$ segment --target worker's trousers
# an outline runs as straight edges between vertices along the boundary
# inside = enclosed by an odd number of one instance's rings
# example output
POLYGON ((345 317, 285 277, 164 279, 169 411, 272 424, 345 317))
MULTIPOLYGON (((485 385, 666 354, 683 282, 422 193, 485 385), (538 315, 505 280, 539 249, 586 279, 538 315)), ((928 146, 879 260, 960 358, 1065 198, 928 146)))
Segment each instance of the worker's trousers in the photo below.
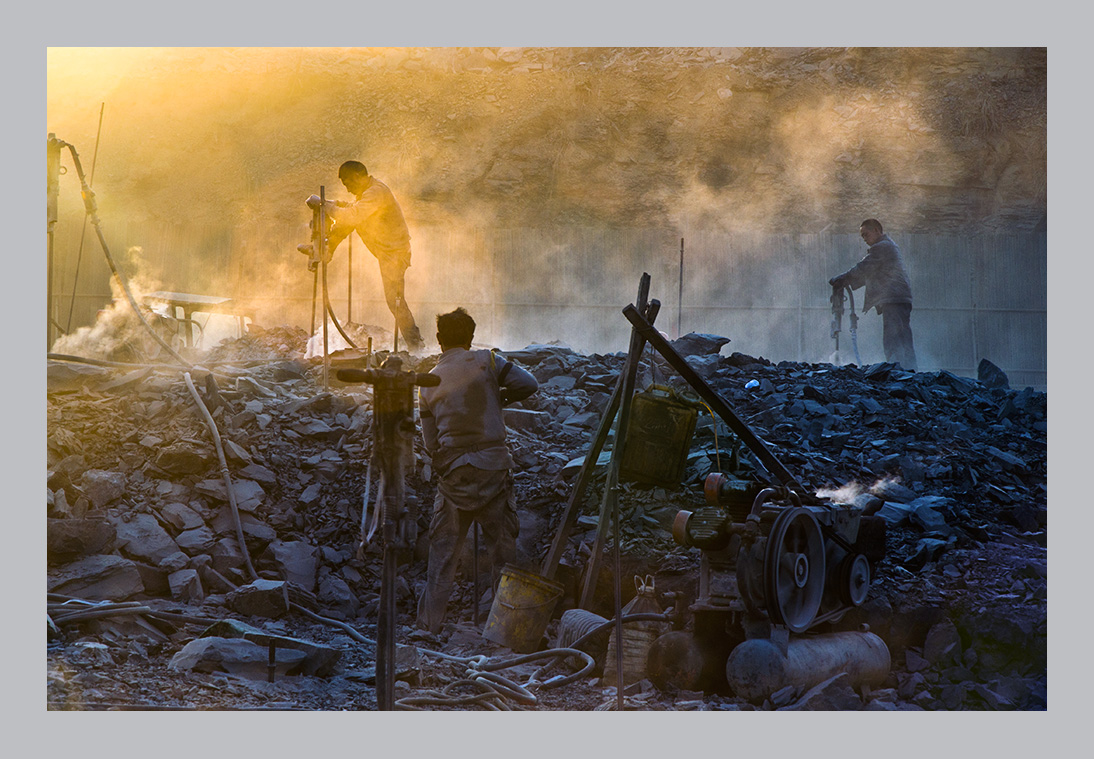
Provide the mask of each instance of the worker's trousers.
POLYGON ((419 627, 435 633, 441 629, 468 529, 476 521, 481 527, 491 565, 492 586, 496 590, 502 567, 515 559, 519 522, 516 512, 511 473, 507 470, 484 470, 464 464, 440 477, 429 532, 429 551, 426 589, 419 600, 417 622, 419 627))
POLYGON ((412 348, 418 348, 422 342, 420 331, 416 324, 412 313, 406 303, 405 290, 405 272, 407 267, 395 260, 379 258, 380 272, 386 301, 395 320, 399 331, 407 345, 412 348))
POLYGON ((882 314, 883 320, 883 345, 886 361, 900 364, 902 368, 908 371, 917 371, 917 363, 910 323, 910 315, 912 308, 911 303, 888 303, 878 307, 882 314))

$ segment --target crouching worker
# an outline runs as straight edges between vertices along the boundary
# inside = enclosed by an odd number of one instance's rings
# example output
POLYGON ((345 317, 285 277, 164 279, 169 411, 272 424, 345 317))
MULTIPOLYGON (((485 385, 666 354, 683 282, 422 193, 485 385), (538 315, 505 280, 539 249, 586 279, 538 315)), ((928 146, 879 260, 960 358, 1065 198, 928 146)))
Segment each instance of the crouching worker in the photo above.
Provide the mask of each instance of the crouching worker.
POLYGON ((417 626, 434 633, 441 630, 466 534, 474 521, 481 526, 492 568, 492 584, 496 591, 502 566, 514 560, 519 527, 510 468, 514 465, 507 445, 502 406, 530 397, 538 388, 537 380, 527 371, 488 350, 470 350, 476 322, 462 307, 436 317, 441 356, 431 372, 441 378, 439 386, 419 388, 419 407, 424 441, 438 476, 438 488, 429 530, 429 550, 426 588, 418 603, 417 626))

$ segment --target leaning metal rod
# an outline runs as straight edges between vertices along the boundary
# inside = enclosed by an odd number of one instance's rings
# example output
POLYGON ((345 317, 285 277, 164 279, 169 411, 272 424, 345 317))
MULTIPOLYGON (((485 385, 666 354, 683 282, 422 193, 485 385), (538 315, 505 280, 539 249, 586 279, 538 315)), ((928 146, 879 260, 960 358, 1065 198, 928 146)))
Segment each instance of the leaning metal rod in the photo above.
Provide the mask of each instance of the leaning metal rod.
MULTIPOLYGON (((81 235, 76 264, 65 332, 70 333, 71 323, 78 280, 87 224, 87 217, 85 213, 81 231, 81 235)), ((93 186, 97 157, 100 141, 103 113, 105 106, 105 101, 101 107, 89 182, 89 187, 93 186)))
POLYGON ((679 277, 678 302, 678 313, 677 338, 681 337, 682 323, 682 305, 684 262, 684 238, 682 237, 680 241, 680 254, 679 277))
MULTIPOLYGON (((611 504, 607 489, 603 495, 598 516, 597 532, 585 572, 585 582, 578 608, 590 609, 597 580, 607 531, 611 516, 611 504)), ((640 306, 650 322, 655 319, 660 307, 659 301, 655 300, 647 305, 650 277, 648 273, 644 273, 641 279, 636 302, 640 306)), ((616 403, 620 402, 626 377, 626 363, 617 382, 617 388, 620 398, 616 398, 616 403)), ((599 451, 593 455, 591 450, 586 459, 586 465, 591 460, 595 464, 599 457, 599 451)), ((613 449, 622 445, 618 430, 613 449)), ((613 422, 610 418, 601 422, 609 425, 613 422)))
POLYGON ((622 594, 621 587, 621 540, 622 536, 618 492, 619 472, 623 449, 626 442, 638 366, 646 342, 636 329, 632 329, 631 339, 617 430, 616 443, 613 447, 610 463, 608 488, 612 491, 614 576, 615 613, 617 621, 615 628, 616 638, 617 707, 620 712, 624 707, 623 692, 626 684, 623 666, 622 594))
POLYGON ((723 420, 757 458, 765 469, 777 478, 785 486, 796 491, 804 491, 803 487, 751 429, 739 418, 727 402, 709 386, 660 333, 646 321, 632 303, 623 308, 624 315, 697 393, 723 420))
POLYGON ((310 335, 314 336, 316 329, 316 310, 318 295, 319 270, 318 266, 313 273, 313 294, 311 320, 311 326, 310 335))
MULTIPOLYGON (((318 250, 323 281, 323 300, 325 305, 329 303, 327 288, 326 247, 327 240, 325 226, 326 221, 325 208, 325 186, 320 186, 319 227, 318 238, 318 250)), ((330 361, 328 341, 328 321, 324 312, 323 325, 323 384, 325 389, 329 389, 329 379, 330 361)))
POLYGON ((189 368, 191 364, 180 356, 148 323, 141 311, 124 279, 121 275, 111 255, 100 225, 101 223, 97 215, 94 194, 87 182, 77 153, 74 146, 68 143, 62 143, 70 149, 81 184, 81 192, 85 205, 86 212, 92 224, 95 229, 103 251, 112 272, 120 284, 128 301, 142 324, 149 333, 167 352, 171 356, 183 365, 189 368))
POLYGON ((54 323, 53 314, 54 245, 59 189, 59 179, 61 170, 60 159, 62 146, 66 144, 57 138, 52 132, 47 135, 47 289, 46 298, 47 316, 46 320, 47 330, 47 352, 52 348, 54 323))

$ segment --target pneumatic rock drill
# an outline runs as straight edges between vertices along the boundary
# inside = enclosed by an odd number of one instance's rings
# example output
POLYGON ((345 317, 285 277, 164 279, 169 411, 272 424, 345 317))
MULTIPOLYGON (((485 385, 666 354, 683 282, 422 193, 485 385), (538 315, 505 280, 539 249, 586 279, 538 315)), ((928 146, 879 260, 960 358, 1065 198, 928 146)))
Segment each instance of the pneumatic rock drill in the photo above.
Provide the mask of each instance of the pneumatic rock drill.
MULTIPOLYGON (((415 386, 437 386, 441 379, 435 375, 403 371, 401 358, 390 356, 379 369, 342 369, 337 372, 337 378, 345 382, 365 382, 374 386, 374 401, 372 425, 373 447, 370 468, 374 462, 381 471, 374 522, 382 523, 383 557, 377 641, 377 702, 379 710, 394 710, 394 698, 396 597, 396 572, 398 556, 413 548, 415 517, 408 509, 405 481, 406 468, 413 455, 412 445, 415 428, 413 418, 414 401, 413 390, 415 386)), ((365 538, 365 510, 363 506, 362 521, 362 542, 365 538)), ((365 503, 369 495, 366 488, 365 503)))

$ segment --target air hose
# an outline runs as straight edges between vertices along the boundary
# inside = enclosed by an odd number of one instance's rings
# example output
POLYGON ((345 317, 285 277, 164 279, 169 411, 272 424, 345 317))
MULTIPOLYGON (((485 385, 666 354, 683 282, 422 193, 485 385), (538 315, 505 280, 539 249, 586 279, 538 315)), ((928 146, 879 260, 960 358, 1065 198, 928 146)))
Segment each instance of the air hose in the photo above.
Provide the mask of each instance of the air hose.
POLYGON ((61 144, 68 147, 73 158, 81 186, 81 195, 84 202, 87 215, 95 229, 103 251, 112 272, 121 286, 127 299, 141 323, 153 338, 166 350, 169 355, 185 367, 193 366, 178 354, 165 340, 156 333, 148 323, 135 300, 126 282, 119 271, 111 255, 101 228, 93 192, 88 184, 78 155, 74 146, 69 143, 65 142, 61 144))
POLYGON ((246 545, 237 503, 219 432, 209 411, 196 389, 189 372, 184 372, 184 377, 186 384, 212 435, 227 493, 235 527, 238 543, 245 562, 246 568, 251 579, 257 579, 258 576, 251 562, 250 556, 246 545))
POLYGON ((326 268, 324 265, 323 270, 323 297, 325 310, 337 330, 350 346, 354 349, 358 349, 358 347, 345 332, 339 322, 334 312, 329 300, 326 268))

